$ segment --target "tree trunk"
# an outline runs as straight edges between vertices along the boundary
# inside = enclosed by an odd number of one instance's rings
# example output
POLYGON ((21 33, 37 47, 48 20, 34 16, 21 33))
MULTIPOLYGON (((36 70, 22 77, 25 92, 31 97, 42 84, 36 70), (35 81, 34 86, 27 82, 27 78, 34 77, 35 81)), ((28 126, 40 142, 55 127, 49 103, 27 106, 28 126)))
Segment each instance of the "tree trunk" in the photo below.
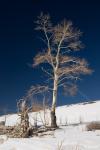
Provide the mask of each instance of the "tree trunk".
POLYGON ((22 133, 22 137, 28 137, 29 135, 28 136, 29 132, 29 122, 28 109, 27 104, 26 106, 26 101, 23 101, 21 105, 21 127, 22 133))
POLYGON ((53 94, 53 98, 51 112, 51 127, 56 128, 57 127, 56 118, 55 110, 56 106, 57 94, 57 85, 58 79, 56 73, 54 77, 56 77, 54 79, 54 83, 53 94))
POLYGON ((57 128, 56 118, 55 111, 53 111, 55 112, 51 111, 51 127, 53 128, 57 128))

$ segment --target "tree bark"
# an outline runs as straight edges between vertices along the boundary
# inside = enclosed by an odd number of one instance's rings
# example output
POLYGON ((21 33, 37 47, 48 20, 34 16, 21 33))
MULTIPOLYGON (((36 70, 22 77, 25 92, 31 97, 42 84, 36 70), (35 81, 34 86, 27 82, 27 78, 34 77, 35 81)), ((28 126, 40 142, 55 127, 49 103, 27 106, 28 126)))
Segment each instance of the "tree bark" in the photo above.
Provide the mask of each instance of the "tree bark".
POLYGON ((51 127, 53 128, 57 128, 56 118, 55 111, 51 111, 51 127))
POLYGON ((28 136, 29 132, 29 122, 28 109, 26 102, 27 101, 23 101, 21 104, 21 127, 22 133, 22 137, 28 137, 29 135, 28 136))
POLYGON ((54 83, 53 94, 53 98, 51 112, 51 127, 56 128, 57 127, 56 118, 55 110, 56 106, 57 96, 57 86, 58 78, 56 74, 55 73, 54 79, 54 83))

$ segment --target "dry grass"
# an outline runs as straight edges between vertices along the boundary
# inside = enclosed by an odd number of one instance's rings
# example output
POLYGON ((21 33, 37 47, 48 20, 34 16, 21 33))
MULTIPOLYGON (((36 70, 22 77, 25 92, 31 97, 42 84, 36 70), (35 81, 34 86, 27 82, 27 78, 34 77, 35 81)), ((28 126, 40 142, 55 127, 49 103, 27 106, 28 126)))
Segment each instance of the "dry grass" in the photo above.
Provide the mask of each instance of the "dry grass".
POLYGON ((49 107, 48 101, 47 103, 46 101, 44 105, 43 103, 38 101, 34 101, 32 105, 32 112, 38 112, 42 110, 50 108, 49 107))
POLYGON ((57 150, 63 150, 63 144, 64 140, 62 140, 62 141, 58 143, 57 148, 57 150))
POLYGON ((87 131, 98 130, 100 130, 100 122, 91 122, 93 123, 89 123, 87 126, 87 131))

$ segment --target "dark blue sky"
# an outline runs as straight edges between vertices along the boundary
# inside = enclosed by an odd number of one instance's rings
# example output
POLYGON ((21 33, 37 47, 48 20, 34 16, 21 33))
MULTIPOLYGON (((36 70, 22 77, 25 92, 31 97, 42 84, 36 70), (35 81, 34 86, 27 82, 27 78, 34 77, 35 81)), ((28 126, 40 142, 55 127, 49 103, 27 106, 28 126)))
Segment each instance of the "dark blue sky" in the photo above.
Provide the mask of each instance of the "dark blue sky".
MULTIPOLYGON (((73 24, 77 27, 84 33, 82 38, 83 42, 86 46, 84 50, 85 51, 81 51, 80 55, 86 58, 90 64, 90 67, 94 69, 94 73, 92 75, 84 77, 84 78, 79 84, 80 90, 76 97, 64 97, 61 104, 72 103, 86 100, 91 99, 89 100, 94 100, 100 99, 100 68, 99 70, 100 64, 100 5, 98 1, 94 0, 90 1, 91 0, 56 0, 52 1, 48 0, 17 0, 13 1, 9 0, 0 1, 0 107, 5 107, 13 109, 16 104, 16 100, 22 97, 30 86, 35 83, 43 80, 43 77, 40 77, 41 72, 38 70, 34 70, 27 65, 32 62, 32 59, 41 47, 39 44, 40 41, 37 37, 40 35, 34 31, 34 20, 36 20, 37 14, 38 16, 42 10, 44 13, 49 12, 52 18, 55 23, 62 20, 64 18, 69 19, 67 20, 72 20, 73 24)), ((59 96, 62 99, 61 93, 59 96)))

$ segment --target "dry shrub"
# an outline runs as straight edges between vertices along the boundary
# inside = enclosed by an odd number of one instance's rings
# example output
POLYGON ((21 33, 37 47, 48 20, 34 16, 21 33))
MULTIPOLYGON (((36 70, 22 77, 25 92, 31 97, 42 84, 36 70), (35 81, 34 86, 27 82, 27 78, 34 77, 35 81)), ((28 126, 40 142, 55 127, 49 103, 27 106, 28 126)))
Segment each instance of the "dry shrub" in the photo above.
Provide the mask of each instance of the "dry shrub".
POLYGON ((33 103, 32 108, 32 112, 37 112, 43 110, 43 105, 40 103, 35 103, 37 102, 33 103))
POLYGON ((42 110, 47 109, 49 108, 48 103, 44 103, 44 105, 42 102, 36 101, 34 103, 33 101, 32 108, 32 112, 38 112, 42 110))
POLYGON ((0 126, 5 126, 5 121, 0 121, 0 126))
POLYGON ((92 122, 87 125, 87 130, 89 131, 96 130, 100 130, 100 122, 92 122))

